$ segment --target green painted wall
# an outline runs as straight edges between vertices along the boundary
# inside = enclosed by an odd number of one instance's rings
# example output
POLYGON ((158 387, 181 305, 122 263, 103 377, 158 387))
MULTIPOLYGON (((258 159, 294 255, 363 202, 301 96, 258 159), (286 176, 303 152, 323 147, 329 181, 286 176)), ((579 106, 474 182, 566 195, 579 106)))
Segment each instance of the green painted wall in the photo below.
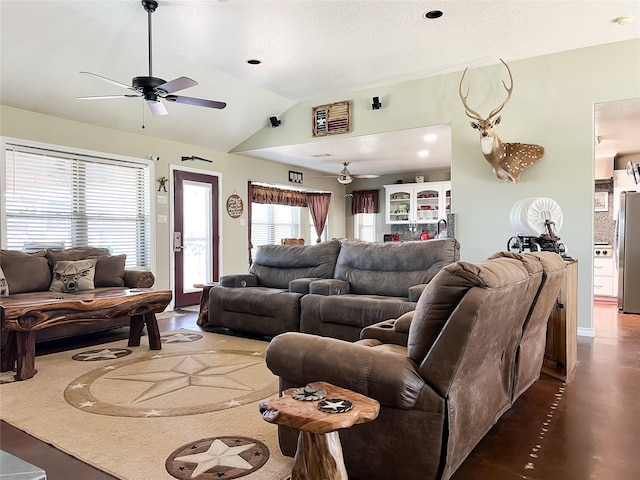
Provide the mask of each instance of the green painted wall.
MULTIPOLYGON (((510 62, 514 78, 514 94, 502 113, 502 123, 495 129, 503 141, 541 144, 546 149, 545 157, 523 174, 518 185, 499 182, 482 156, 477 132, 470 127, 457 92, 461 72, 317 99, 300 103, 281 115, 283 125, 274 136, 271 129, 263 129, 234 149, 236 153, 251 149, 319 141, 310 136, 311 107, 347 99, 353 102, 353 136, 440 124, 451 124, 453 149, 452 172, 452 210, 456 215, 456 235, 462 246, 462 259, 476 261, 505 248, 507 239, 513 234, 509 224, 509 212, 514 203, 523 198, 543 196, 553 198, 563 210, 564 224, 560 236, 571 255, 579 260, 578 326, 582 334, 593 332, 592 303, 593 256, 594 127, 594 103, 640 97, 640 40, 632 40, 510 62), (381 110, 371 111, 370 102, 373 96, 379 96, 384 106, 381 110)), ((471 86, 470 105, 484 116, 504 99, 505 93, 500 80, 507 77, 502 64, 468 71, 465 83, 471 86)))

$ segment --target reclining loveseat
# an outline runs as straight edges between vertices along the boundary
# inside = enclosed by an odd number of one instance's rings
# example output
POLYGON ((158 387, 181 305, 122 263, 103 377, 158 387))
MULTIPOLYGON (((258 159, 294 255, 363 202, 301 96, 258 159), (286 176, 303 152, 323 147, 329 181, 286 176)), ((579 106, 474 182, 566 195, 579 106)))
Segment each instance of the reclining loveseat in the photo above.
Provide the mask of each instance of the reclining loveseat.
POLYGON ((359 338, 361 329, 376 322, 396 317, 415 309, 417 301, 426 285, 441 268, 459 259, 459 244, 454 238, 438 240, 380 243, 335 240, 312 245, 266 245, 258 247, 254 261, 248 273, 223 276, 220 280, 220 285, 212 287, 209 293, 208 326, 240 331, 271 337, 288 331, 301 331, 353 341, 359 338))

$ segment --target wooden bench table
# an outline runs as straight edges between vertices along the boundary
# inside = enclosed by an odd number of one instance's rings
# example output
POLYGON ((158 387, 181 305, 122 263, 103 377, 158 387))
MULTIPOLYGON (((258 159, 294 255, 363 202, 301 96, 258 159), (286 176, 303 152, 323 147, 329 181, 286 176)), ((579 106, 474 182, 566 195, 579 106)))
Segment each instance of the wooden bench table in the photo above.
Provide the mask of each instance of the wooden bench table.
POLYGON ((265 421, 300 430, 293 468, 291 480, 348 480, 339 437, 337 430, 343 428, 349 428, 354 425, 371 421, 377 418, 380 406, 378 401, 358 393, 324 382, 312 382, 308 386, 326 390, 326 399, 342 399, 350 401, 353 405, 352 409, 342 413, 326 413, 317 409, 318 401, 304 401, 294 399, 291 395, 296 389, 292 388, 284 391, 281 397, 260 402, 260 411, 265 421))
POLYGON ((146 324, 148 333, 150 350, 161 350, 160 336, 155 314, 163 311, 172 299, 172 292, 168 290, 156 290, 145 288, 106 288, 71 293, 39 292, 3 297, 0 301, 0 317, 2 329, 8 331, 7 344, 0 359, 0 372, 16 370, 16 380, 25 380, 34 376, 37 371, 35 367, 35 332, 52 326, 70 323, 94 323, 109 318, 131 316, 128 346, 139 346, 142 332, 146 324))

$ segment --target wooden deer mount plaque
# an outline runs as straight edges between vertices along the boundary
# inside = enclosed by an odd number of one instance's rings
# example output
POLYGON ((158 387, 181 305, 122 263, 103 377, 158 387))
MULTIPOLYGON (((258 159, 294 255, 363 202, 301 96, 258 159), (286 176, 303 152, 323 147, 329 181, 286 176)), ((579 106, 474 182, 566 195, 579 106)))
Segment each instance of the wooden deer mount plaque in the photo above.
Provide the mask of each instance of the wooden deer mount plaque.
POLYGON ((313 126, 313 136, 316 137, 329 135, 346 133, 351 132, 351 101, 343 101, 325 105, 319 106, 312 108, 313 116, 312 120, 313 126))

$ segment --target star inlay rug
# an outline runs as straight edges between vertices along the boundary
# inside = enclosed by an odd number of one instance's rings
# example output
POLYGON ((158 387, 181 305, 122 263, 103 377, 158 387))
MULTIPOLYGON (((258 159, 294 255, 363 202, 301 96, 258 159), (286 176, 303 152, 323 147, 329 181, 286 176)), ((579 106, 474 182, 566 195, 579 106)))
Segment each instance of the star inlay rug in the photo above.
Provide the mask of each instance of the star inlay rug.
POLYGON ((255 351, 216 349, 206 351, 184 352, 155 351, 147 356, 112 364, 102 368, 97 368, 77 378, 67 386, 63 395, 69 404, 86 412, 107 415, 139 417, 148 417, 151 409, 155 416, 189 415, 230 408, 259 400, 278 390, 273 378, 263 375, 264 367, 263 351, 257 356, 255 351))
POLYGON ((3 420, 45 442, 118 478, 130 480, 209 480, 242 478, 248 480, 285 480, 290 476, 293 460, 280 454, 277 438, 277 426, 264 421, 259 411, 259 400, 278 397, 277 379, 264 364, 264 353, 269 342, 198 331, 181 330, 163 333, 162 350, 149 350, 147 337, 143 335, 140 347, 128 347, 126 339, 98 346, 36 357, 37 374, 28 381, 0 384, 0 412, 3 420), (118 358, 118 352, 130 350, 127 356, 118 358))

